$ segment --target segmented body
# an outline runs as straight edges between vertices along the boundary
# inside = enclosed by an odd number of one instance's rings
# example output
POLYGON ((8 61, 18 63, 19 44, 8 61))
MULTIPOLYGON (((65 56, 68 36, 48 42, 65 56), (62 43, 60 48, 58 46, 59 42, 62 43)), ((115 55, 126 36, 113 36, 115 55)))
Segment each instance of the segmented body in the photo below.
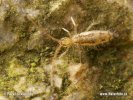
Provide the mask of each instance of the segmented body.
MULTIPOLYGON (((59 43, 59 45, 55 51, 52 62, 53 67, 52 65, 51 76, 51 92, 53 95, 54 89, 54 79, 55 65, 56 67, 54 60, 55 62, 56 57, 57 59, 58 54, 63 46, 64 47, 66 48, 65 52, 62 53, 59 57, 59 58, 66 54, 70 47, 72 47, 74 45, 78 45, 77 47, 80 49, 79 45, 80 46, 96 46, 100 44, 102 44, 108 42, 114 38, 115 36, 115 34, 109 31, 102 30, 98 30, 88 31, 90 30, 92 26, 96 25, 98 23, 93 23, 88 27, 87 28, 85 31, 86 32, 82 32, 79 34, 77 34, 77 25, 72 17, 71 16, 71 20, 74 26, 74 31, 72 32, 76 34, 72 36, 70 32, 67 29, 63 28, 62 29, 66 32, 67 32, 69 37, 64 37, 59 40, 53 37, 48 34, 47 36, 48 36, 55 41, 59 43)), ((80 52, 80 63, 81 61, 81 50, 80 52)))
POLYGON ((94 30, 93 31, 83 32, 79 34, 73 36, 72 39, 73 44, 76 44, 86 46, 94 46, 105 43, 106 42, 110 41, 113 37, 113 33, 112 33, 109 31, 94 30))

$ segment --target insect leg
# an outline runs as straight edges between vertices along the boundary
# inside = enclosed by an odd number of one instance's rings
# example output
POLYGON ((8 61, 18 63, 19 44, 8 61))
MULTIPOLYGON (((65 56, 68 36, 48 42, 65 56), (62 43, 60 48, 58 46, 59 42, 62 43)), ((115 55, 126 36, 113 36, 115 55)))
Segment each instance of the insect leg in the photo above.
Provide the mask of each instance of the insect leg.
POLYGON ((66 30, 68 29, 62 28, 64 31, 68 33, 69 37, 72 37, 70 33, 70 31, 66 30))
POLYGON ((82 53, 80 45, 77 45, 78 50, 80 57, 79 55, 80 59, 80 63, 82 63, 82 53))
POLYGON ((59 57, 60 59, 62 57, 68 52, 70 47, 66 47, 68 48, 65 50, 66 51, 62 53, 59 57))
POLYGON ((56 68, 55 63, 55 59, 56 59, 58 54, 61 49, 62 45, 59 45, 55 51, 54 55, 52 59, 52 63, 51 74, 51 95, 53 95, 54 91, 54 78, 55 66, 56 68))
POLYGON ((78 51, 77 52, 79 53, 79 57, 80 59, 79 60, 81 64, 85 63, 87 58, 86 59, 85 52, 82 46, 78 45, 76 45, 76 47, 78 51))
POLYGON ((74 20, 72 16, 71 18, 72 23, 74 26, 74 34, 77 34, 77 25, 74 20))
POLYGON ((71 15, 71 20, 73 25, 76 26, 76 24, 73 17, 71 15))
POLYGON ((100 23, 98 22, 92 22, 86 29, 85 31, 89 31, 92 27, 100 23))

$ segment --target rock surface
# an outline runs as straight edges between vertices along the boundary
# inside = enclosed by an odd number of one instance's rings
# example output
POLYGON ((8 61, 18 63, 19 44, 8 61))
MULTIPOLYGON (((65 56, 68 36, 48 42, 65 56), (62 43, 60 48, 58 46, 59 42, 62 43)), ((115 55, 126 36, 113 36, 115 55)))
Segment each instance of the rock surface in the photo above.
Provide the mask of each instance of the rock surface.
MULTIPOLYGON (((132 100, 132 82, 133 72, 132 68, 133 64, 133 48, 132 35, 133 37, 132 13, 131 8, 132 10, 131 2, 126 4, 124 0, 109 0, 26 0, 1 0, 0 5, 0 72, 0 98, 7 100, 48 100, 51 96, 51 89, 50 85, 51 75, 50 75, 52 66, 56 67, 55 68, 54 82, 55 80, 54 92, 52 96, 57 98, 57 100, 103 100, 107 99, 120 100, 132 100), (78 33, 83 32, 91 23, 96 22, 100 23, 96 25, 90 30, 108 30, 119 36, 114 38, 106 44, 99 45, 95 47, 82 47, 82 55, 81 59, 83 63, 80 62, 80 56, 78 52, 78 48, 76 46, 72 46, 66 55, 60 58, 57 56, 53 64, 52 59, 56 49, 59 44, 48 37, 48 33, 49 34, 58 39, 68 36, 61 28, 65 28, 69 30, 73 34, 73 25, 71 21, 70 17, 73 17, 78 26, 78 33), (100 93, 107 93, 109 92, 115 93, 118 92, 127 93, 127 96, 101 96, 100 93)), ((58 55, 63 53, 66 48, 62 48, 58 55)))

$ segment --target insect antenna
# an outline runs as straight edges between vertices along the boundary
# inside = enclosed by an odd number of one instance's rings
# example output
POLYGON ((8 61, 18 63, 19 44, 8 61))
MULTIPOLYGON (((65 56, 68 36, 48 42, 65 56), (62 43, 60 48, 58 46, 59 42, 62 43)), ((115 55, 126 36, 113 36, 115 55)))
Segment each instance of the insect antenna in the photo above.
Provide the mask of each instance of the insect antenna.
POLYGON ((35 27, 36 28, 40 31, 41 31, 42 34, 47 36, 53 40, 54 41, 58 42, 59 44, 59 40, 55 38, 46 32, 46 30, 40 25, 34 21, 26 15, 25 18, 29 20, 35 27))
POLYGON ((56 65, 55 64, 55 60, 57 57, 57 56, 61 49, 62 45, 60 44, 60 40, 57 39, 52 36, 46 32, 46 30, 41 26, 37 24, 39 23, 34 22, 32 19, 27 16, 26 15, 26 19, 28 19, 40 32, 41 30, 42 35, 45 35, 52 39, 54 41, 58 42, 59 44, 59 45, 56 49, 54 55, 52 59, 52 65, 50 75, 50 79, 51 77, 50 82, 50 91, 49 98, 54 97, 54 74, 56 70, 55 71, 56 65))
POLYGON ((57 39, 49 34, 47 32, 46 35, 54 41, 58 42, 60 45, 59 39, 57 39))

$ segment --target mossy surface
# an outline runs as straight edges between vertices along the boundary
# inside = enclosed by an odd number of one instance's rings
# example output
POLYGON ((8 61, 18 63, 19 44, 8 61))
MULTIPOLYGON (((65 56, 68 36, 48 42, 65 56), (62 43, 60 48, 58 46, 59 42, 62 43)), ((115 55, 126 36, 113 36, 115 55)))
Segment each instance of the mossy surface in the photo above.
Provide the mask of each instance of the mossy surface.
MULTIPOLYGON (((4 95, 11 99, 32 99, 39 96, 43 99, 48 99, 50 83, 50 71, 51 61, 58 44, 47 37, 45 34, 50 34, 58 39, 68 35, 60 28, 65 28, 69 30, 73 34, 73 26, 71 22, 70 17, 72 16, 78 25, 78 33, 82 32, 93 22, 100 22, 96 25, 90 30, 108 30, 119 36, 112 40, 107 43, 93 47, 82 47, 83 52, 85 57, 82 58, 83 62, 87 63, 88 66, 79 68, 74 78, 79 80, 78 84, 74 86, 73 80, 70 79, 71 75, 68 70, 71 65, 75 63, 79 63, 77 48, 70 49, 67 55, 60 61, 57 60, 57 70, 56 74, 62 79, 62 84, 61 88, 55 88, 55 92, 58 99, 56 100, 72 100, 76 97, 81 99, 78 100, 113 100, 111 99, 120 100, 132 100, 132 78, 133 74, 132 66, 133 62, 132 49, 132 42, 130 37, 132 33, 132 14, 128 8, 115 2, 110 3, 105 0, 45 0, 33 0, 31 4, 31 0, 25 1, 14 1, 8 0, 7 2, 3 1, 0 6, 0 11, 2 11, 0 18, 0 72, 0 95, 4 95), (8 92, 23 93, 27 92, 30 87, 35 87, 31 90, 35 96, 28 97, 24 96, 6 95, 3 93, 8 92), (128 94, 127 96, 100 96, 99 94, 105 92, 124 92, 128 94), (35 91, 40 91, 35 93, 35 91)), ((63 48, 59 54, 61 54, 64 50, 63 48)))

